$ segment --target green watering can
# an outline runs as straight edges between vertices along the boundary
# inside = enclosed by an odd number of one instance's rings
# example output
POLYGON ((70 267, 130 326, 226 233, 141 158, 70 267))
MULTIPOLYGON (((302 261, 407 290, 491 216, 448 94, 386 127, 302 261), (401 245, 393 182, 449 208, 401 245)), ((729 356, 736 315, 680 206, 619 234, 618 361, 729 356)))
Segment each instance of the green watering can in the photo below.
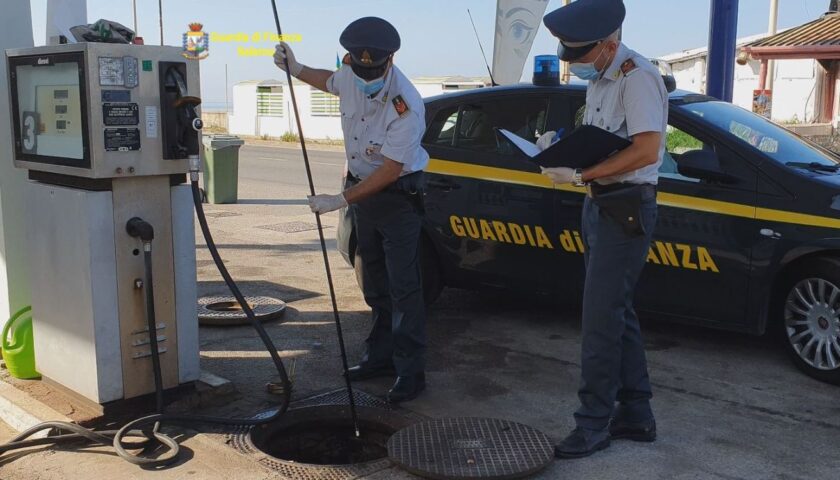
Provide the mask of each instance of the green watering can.
POLYGON ((9 373, 13 376, 20 379, 31 379, 41 377, 35 369, 35 357, 32 325, 31 306, 27 306, 13 315, 4 326, 0 339, 2 343, 2 355, 9 373))

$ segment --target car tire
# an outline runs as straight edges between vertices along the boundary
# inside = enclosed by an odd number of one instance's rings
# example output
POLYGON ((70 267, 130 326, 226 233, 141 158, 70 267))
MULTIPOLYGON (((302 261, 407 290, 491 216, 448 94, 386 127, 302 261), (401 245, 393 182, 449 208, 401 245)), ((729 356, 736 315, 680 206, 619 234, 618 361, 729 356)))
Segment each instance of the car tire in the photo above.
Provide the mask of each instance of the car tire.
POLYGON ((840 259, 828 257, 809 260, 796 267, 785 279, 775 297, 774 313, 776 317, 776 330, 788 354, 795 365, 807 375, 824 382, 840 385, 840 259))
MULTIPOLYGON (((437 255, 430 242, 422 236, 420 243, 421 259, 421 274, 423 286, 424 301, 427 306, 433 304, 438 298, 443 288, 443 283, 437 255)), ((357 282, 360 288, 362 287, 362 280, 363 276, 362 271, 363 267, 359 255, 358 245, 354 251, 353 265, 357 282)))

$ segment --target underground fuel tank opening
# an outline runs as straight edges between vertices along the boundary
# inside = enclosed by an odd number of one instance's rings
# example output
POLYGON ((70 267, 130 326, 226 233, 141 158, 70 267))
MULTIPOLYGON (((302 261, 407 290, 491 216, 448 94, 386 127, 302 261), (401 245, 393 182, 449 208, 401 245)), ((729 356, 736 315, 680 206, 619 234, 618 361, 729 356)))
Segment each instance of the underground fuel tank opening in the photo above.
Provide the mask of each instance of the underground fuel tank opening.
POLYGON ((345 465, 365 463, 382 459, 388 457, 387 442, 391 435, 410 423, 398 414, 380 409, 359 407, 359 418, 360 436, 356 437, 352 420, 349 414, 347 406, 319 406, 292 410, 277 422, 255 427, 250 432, 250 440, 256 448, 277 459, 293 462, 317 465, 345 465))

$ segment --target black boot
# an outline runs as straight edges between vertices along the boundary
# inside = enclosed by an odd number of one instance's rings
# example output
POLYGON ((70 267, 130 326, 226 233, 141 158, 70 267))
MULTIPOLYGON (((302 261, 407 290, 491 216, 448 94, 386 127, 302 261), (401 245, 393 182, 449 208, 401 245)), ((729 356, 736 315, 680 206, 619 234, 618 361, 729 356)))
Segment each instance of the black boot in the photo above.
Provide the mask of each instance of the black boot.
POLYGON ((425 389, 425 373, 420 373, 413 376, 401 376, 397 378, 393 386, 388 392, 387 397, 387 402, 394 404, 414 399, 425 389))
POLYGON ((654 442, 656 439, 656 424, 654 418, 644 422, 631 422, 615 416, 611 422, 610 427, 610 435, 613 440, 624 439, 641 442, 654 442))
POLYGON ((580 427, 576 427, 559 445, 555 446, 555 457, 563 459, 583 458, 606 448, 610 445, 610 437, 608 429, 598 430, 590 430, 580 427))
POLYGON ((387 376, 392 376, 396 373, 393 365, 385 364, 378 364, 374 365, 362 362, 358 365, 348 368, 348 373, 351 381, 355 381, 387 376))

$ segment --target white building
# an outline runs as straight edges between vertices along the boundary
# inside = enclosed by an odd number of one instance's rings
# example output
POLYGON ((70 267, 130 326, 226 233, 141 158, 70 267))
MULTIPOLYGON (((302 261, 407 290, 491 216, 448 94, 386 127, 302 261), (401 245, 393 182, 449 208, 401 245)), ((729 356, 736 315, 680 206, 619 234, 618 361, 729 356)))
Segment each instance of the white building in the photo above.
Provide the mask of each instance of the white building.
MULTIPOLYGON (((775 61, 775 72, 768 72, 774 76, 774 84, 772 102, 772 119, 777 122, 808 123, 814 122, 816 118, 817 98, 816 91, 821 67, 815 59, 792 59, 775 61)), ((706 92, 707 47, 669 54, 659 58, 671 66, 678 88, 701 93, 706 92)), ((759 75, 762 64, 759 60, 748 59, 745 65, 736 64, 733 94, 733 103, 748 110, 752 110, 753 98, 753 91, 759 88, 759 75)), ((765 34, 738 39, 738 49, 769 36, 765 34)))
MULTIPOLYGON (((280 137, 285 134, 296 132, 295 120, 287 84, 283 81, 275 80, 253 80, 236 83, 233 87, 233 111, 228 117, 228 129, 231 134, 238 135, 280 137)), ((303 129, 307 138, 326 139, 342 139, 342 134, 338 98, 311 87, 303 83, 295 81, 294 86, 303 129)), ((431 96, 463 90, 483 87, 489 83, 489 79, 461 77, 424 77, 411 80, 423 98, 431 96)))

